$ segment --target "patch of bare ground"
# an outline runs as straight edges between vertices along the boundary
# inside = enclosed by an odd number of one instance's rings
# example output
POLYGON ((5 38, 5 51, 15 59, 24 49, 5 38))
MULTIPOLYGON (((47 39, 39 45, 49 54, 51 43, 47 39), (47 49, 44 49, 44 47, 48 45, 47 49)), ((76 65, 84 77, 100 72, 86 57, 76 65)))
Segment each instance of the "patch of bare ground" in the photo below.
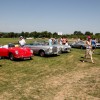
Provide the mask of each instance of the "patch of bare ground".
POLYGON ((47 99, 50 100, 100 100, 100 97, 98 93, 97 93, 96 97, 93 93, 90 92, 93 91, 99 91, 95 89, 97 88, 96 87, 97 85, 100 90, 100 76, 99 78, 100 73, 99 75, 96 74, 100 72, 100 68, 94 68, 96 67, 92 68, 91 68, 87 70, 82 70, 75 72, 76 71, 62 75, 51 77, 45 81, 46 90, 47 89, 51 89, 58 88, 58 92, 57 90, 53 98, 54 99, 47 99), (95 76, 96 75, 98 76, 95 78, 96 84, 92 84, 89 80, 89 78, 95 76), (87 80, 84 79, 88 78, 87 80), (91 87, 91 88, 89 87, 90 85, 91 87), (92 85, 89 84, 91 83, 92 85))

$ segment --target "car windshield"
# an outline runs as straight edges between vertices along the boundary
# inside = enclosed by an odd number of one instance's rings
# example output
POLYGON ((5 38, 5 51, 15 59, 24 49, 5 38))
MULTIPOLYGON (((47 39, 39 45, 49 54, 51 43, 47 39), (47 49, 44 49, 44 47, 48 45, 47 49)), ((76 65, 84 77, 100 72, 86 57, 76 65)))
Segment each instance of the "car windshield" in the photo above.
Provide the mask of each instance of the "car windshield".
POLYGON ((84 42, 82 41, 80 41, 76 43, 80 44, 84 44, 84 42))
POLYGON ((35 42, 37 41, 33 42, 32 44, 29 45, 48 45, 48 42, 43 41, 35 42))
POLYGON ((9 43, 8 45, 8 49, 10 47, 15 47, 15 45, 11 43, 9 43))

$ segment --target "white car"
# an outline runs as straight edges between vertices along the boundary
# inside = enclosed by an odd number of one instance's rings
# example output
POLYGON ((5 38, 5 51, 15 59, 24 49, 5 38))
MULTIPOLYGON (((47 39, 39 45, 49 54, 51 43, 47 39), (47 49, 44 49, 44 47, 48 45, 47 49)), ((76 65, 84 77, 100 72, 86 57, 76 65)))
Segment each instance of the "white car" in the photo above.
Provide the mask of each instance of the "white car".
POLYGON ((71 50, 71 46, 69 45, 63 45, 57 44, 54 46, 57 46, 57 48, 61 48, 61 53, 68 52, 72 51, 71 50))
MULTIPOLYGON (((52 44, 52 45, 57 47, 58 54, 59 53, 70 52, 71 50, 71 46, 66 43, 67 44, 63 45, 56 43, 57 44, 52 44)), ((49 45, 49 43, 47 42, 43 42, 45 43, 49 45)))
POLYGON ((96 48, 100 48, 100 43, 96 43, 96 48))

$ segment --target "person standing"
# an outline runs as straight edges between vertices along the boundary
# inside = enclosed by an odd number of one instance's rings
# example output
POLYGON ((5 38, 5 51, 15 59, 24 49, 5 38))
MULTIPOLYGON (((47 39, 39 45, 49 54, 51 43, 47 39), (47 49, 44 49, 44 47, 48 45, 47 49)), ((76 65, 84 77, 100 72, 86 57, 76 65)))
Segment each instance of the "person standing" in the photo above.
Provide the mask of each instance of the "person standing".
POLYGON ((22 48, 26 43, 25 38, 24 40, 23 36, 20 36, 20 38, 19 43, 22 48))
POLYGON ((94 37, 91 41, 92 49, 94 54, 94 50, 96 49, 96 41, 94 37))
POLYGON ((59 44, 62 45, 62 38, 59 39, 59 44))
POLYGON ((52 46, 53 43, 52 38, 49 38, 48 43, 49 41, 49 46, 52 46))
MULTIPOLYGON (((92 55, 92 47, 91 42, 91 38, 92 37, 88 36, 86 42, 86 50, 84 59, 85 59, 89 56, 90 56, 91 62, 94 63, 92 55)), ((84 60, 83 61, 84 63, 84 60)))
POLYGON ((64 36, 62 39, 62 44, 65 45, 67 40, 64 36))

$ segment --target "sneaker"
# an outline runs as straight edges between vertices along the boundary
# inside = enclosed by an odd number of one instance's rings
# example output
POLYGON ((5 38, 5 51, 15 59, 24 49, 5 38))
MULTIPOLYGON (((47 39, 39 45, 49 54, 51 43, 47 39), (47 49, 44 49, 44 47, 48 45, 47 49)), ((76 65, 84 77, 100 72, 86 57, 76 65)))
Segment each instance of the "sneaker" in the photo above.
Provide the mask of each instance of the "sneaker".
POLYGON ((85 60, 81 61, 84 62, 84 61, 85 60))

